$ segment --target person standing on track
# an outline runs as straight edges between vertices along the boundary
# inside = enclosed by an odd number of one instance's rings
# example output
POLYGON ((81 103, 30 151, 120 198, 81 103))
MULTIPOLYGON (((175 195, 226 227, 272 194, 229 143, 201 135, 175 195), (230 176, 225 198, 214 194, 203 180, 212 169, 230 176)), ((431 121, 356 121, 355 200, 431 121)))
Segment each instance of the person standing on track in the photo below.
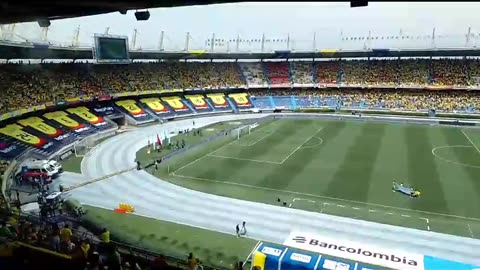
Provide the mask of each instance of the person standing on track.
POLYGON ((246 223, 244 220, 242 224, 241 233, 242 235, 246 235, 247 233, 246 226, 245 228, 246 223))
POLYGON ((236 233, 237 237, 240 237, 240 228, 238 223, 236 226, 236 233))

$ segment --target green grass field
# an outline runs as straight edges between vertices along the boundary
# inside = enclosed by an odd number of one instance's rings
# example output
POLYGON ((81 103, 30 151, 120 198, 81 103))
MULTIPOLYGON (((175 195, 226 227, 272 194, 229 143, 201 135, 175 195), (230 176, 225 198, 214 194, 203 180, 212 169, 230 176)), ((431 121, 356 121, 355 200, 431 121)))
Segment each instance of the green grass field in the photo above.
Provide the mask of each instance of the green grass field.
POLYGON ((100 225, 98 226, 109 228, 113 239, 137 246, 166 255, 173 256, 179 258, 186 258, 190 251, 205 264, 211 267, 218 267, 232 269, 234 263, 245 260, 258 241, 247 238, 238 238, 232 235, 215 232, 202 229, 135 215, 125 214, 118 214, 113 211, 95 207, 87 206, 83 206, 87 211, 84 220, 100 225))
POLYGON ((480 238, 480 130, 474 129, 407 124, 382 123, 347 121, 326 121, 314 119, 281 119, 262 124, 251 133, 237 140, 229 136, 170 160, 155 174, 164 179, 189 188, 220 195, 274 204, 279 196, 290 207, 383 223, 476 238, 480 238), (415 199, 391 191, 393 179, 415 187, 422 192, 422 197, 415 199))
MULTIPOLYGON (((201 128, 201 136, 194 136, 192 132, 179 134, 171 138, 171 142, 174 146, 178 140, 179 144, 182 140, 182 139, 186 141, 186 146, 191 146, 199 144, 210 136, 212 136, 219 132, 232 129, 242 125, 243 121, 228 121, 214 124, 201 128)), ((140 161, 143 164, 147 164, 152 162, 177 150, 176 149, 165 146, 160 152, 151 150, 150 154, 147 153, 148 149, 145 147, 139 150, 136 155, 136 159, 140 161)))
POLYGON ((83 159, 83 157, 77 157, 74 155, 73 155, 62 161, 62 166, 65 171, 77 173, 81 173, 81 162, 83 159))

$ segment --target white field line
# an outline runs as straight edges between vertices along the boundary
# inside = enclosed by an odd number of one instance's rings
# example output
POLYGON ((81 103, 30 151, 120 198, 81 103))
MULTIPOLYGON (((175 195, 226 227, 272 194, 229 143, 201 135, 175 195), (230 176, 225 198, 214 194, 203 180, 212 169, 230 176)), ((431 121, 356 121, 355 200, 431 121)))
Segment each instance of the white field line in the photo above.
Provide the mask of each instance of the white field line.
MULTIPOLYGON (((252 185, 233 182, 229 182, 216 180, 205 178, 196 177, 174 174, 173 172, 172 175, 181 178, 210 182, 223 184, 228 185, 238 186, 262 190, 266 190, 275 192, 293 194, 310 197, 326 199, 344 202, 351 203, 380 207, 388 209, 402 210, 403 211, 421 213, 427 214, 435 216, 439 216, 457 218, 467 220, 480 221, 480 219, 476 218, 445 214, 405 208, 383 205, 379 204, 362 202, 344 199, 313 194, 292 191, 286 190, 280 190, 271 188, 263 187, 252 185)), ((395 214, 387 211, 386 215, 393 215, 395 214)))
POLYGON ((215 153, 221 149, 234 143, 237 140, 233 140, 233 141, 227 144, 226 144, 219 148, 200 157, 186 164, 172 172, 171 174, 174 175, 175 172, 181 170, 186 167, 191 165, 206 157, 207 156, 215 153))
POLYGON ((258 248, 258 247, 263 243, 259 240, 251 251, 248 255, 243 262, 242 266, 244 266, 252 255, 258 248))
POLYGON ((419 218, 425 220, 427 225, 427 230, 430 231, 429 219, 427 218, 419 218))
POLYGON ((301 149, 302 146, 312 138, 319 132, 324 128, 322 127, 320 127, 320 128, 316 130, 316 132, 309 137, 303 142, 286 157, 281 161, 281 165, 282 164, 295 153, 300 149, 301 149))
POLYGON ((472 145, 477 151, 480 155, 480 150, 473 142, 463 130, 464 129, 460 129, 462 133, 472 145))
POLYGON ((474 238, 475 238, 472 230, 470 226, 470 224, 467 224, 468 229, 471 237, 474 238))
POLYGON ((475 168, 480 168, 480 166, 471 165, 446 159, 435 153, 438 149, 447 148, 453 148, 457 147, 470 148, 473 146, 469 145, 451 145, 449 146, 442 146, 433 148, 431 152, 432 152, 432 155, 438 159, 448 163, 455 164, 461 166, 475 168))
POLYGON ((323 144, 323 139, 318 137, 312 137, 312 139, 315 138, 319 140, 320 141, 316 144, 308 146, 302 146, 301 149, 307 149, 316 147, 322 144, 323 144))
POLYGON ((289 204, 289 207, 293 207, 291 206, 297 201, 307 201, 311 203, 315 203, 315 201, 307 199, 299 198, 293 198, 292 202, 289 204))
MULTIPOLYGON (((240 146, 245 147, 250 147, 255 145, 269 136, 270 136, 276 132, 272 132, 270 133, 269 133, 262 137, 256 141, 252 143, 246 144, 241 144, 238 142, 236 143, 240 146)), ((244 136, 243 138, 245 138, 244 136)))
POLYGON ((215 155, 210 154, 206 156, 212 157, 226 159, 238 160, 245 161, 255 162, 262 163, 266 163, 279 165, 282 163, 278 162, 271 161, 265 160, 261 160, 249 159, 243 158, 231 157, 227 156, 215 155))

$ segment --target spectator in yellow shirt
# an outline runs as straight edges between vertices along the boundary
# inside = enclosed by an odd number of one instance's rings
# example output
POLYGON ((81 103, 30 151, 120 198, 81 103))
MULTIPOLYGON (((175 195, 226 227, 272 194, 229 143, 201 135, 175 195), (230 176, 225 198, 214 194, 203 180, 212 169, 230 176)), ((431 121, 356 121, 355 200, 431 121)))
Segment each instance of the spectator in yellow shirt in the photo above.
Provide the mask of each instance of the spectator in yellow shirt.
POLYGON ((67 223, 65 226, 65 227, 60 230, 60 237, 61 241, 65 243, 69 243, 73 234, 67 223))
POLYGON ((81 245, 81 248, 82 254, 86 260, 88 257, 88 253, 90 249, 90 245, 88 241, 89 240, 84 240, 81 245))
POLYGON ((100 235, 100 240, 105 243, 108 244, 110 241, 110 233, 105 227, 102 231, 102 233, 100 235))

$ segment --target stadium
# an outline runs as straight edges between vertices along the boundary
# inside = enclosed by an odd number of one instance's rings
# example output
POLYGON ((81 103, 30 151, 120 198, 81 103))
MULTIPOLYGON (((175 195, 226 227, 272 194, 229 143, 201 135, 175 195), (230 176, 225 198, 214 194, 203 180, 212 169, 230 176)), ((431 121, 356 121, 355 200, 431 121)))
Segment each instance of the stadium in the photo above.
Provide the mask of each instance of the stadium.
POLYGON ((382 269, 480 269, 480 94, 480 50, 476 45, 479 36, 469 27, 466 36, 429 33, 422 35, 403 33, 388 35, 349 36, 343 32, 336 49, 316 46, 324 36, 314 34, 305 41, 288 36, 276 38, 264 34, 256 38, 208 36, 202 46, 193 45, 192 33, 186 33, 184 48, 176 50, 167 47, 171 40, 163 30, 156 50, 139 49, 140 32, 136 28, 132 35, 95 31, 87 47, 80 43, 80 27, 75 30, 71 46, 48 41, 48 26, 42 28, 43 41, 28 41, 19 30, 23 25, 2 25, 0 36, 0 80, 4 97, 0 100, 1 220, 0 241, 0 264, 16 269, 18 261, 30 261, 26 269, 98 269, 99 265, 114 269, 382 269))

